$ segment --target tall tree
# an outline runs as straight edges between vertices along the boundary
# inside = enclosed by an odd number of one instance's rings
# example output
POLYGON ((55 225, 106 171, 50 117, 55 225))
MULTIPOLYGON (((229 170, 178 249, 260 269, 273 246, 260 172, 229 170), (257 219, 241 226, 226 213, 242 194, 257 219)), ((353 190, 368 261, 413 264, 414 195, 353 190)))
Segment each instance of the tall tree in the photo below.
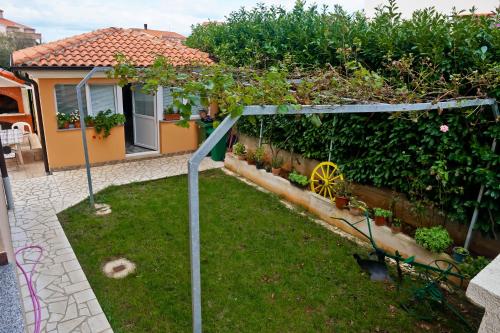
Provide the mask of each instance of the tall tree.
POLYGON ((28 47, 34 46, 38 43, 33 39, 22 33, 9 33, 5 34, 0 32, 0 66, 4 68, 10 68, 10 56, 14 51, 28 47))

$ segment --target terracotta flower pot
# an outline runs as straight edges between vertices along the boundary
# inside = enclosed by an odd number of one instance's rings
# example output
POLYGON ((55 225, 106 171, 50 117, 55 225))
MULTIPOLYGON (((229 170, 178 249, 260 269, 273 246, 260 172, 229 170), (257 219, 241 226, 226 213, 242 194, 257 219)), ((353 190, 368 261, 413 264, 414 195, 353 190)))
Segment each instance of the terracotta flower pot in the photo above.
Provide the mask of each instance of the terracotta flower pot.
POLYGON ((81 128, 81 125, 79 121, 78 121, 74 123, 75 128, 81 128))
POLYGON ((65 122, 63 126, 64 129, 66 129, 70 128, 70 123, 69 122, 65 122))
POLYGON ((393 234, 397 234, 401 232, 402 228, 402 226, 401 225, 397 226, 391 225, 391 230, 393 234))
POLYGON ((273 175, 278 176, 280 175, 281 169, 282 168, 272 168, 272 170, 271 170, 273 175))
POLYGON ((173 121, 180 120, 180 114, 164 114, 163 117, 164 120, 167 121, 173 121))
POLYGON ((238 160, 245 160, 245 156, 243 155, 237 155, 238 160))
POLYGON ((335 200, 335 204, 338 209, 343 209, 347 206, 349 202, 349 198, 347 197, 337 197, 336 195, 335 200))
POLYGON ((382 216, 375 216, 375 224, 378 226, 384 226, 386 223, 386 218, 382 216))

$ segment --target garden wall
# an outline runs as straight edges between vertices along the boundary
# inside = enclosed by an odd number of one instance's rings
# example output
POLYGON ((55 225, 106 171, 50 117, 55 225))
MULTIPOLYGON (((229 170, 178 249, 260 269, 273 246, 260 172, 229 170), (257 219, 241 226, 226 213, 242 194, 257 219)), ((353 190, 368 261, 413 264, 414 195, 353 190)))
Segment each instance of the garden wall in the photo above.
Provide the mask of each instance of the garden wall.
MULTIPOLYGON (((404 194, 395 192, 387 189, 357 184, 353 184, 353 190, 354 194, 371 207, 378 207, 389 209, 393 204, 395 215, 406 223, 415 227, 439 225, 444 225, 457 244, 461 245, 464 243, 467 232, 467 226, 449 221, 442 216, 437 209, 427 208, 419 210, 419 214, 416 214, 417 209, 407 198, 404 194), (393 200, 394 196, 399 199, 393 200)), ((282 150, 279 154, 284 160, 284 164, 283 168, 289 171, 293 168, 303 174, 310 176, 314 168, 320 161, 305 158, 301 155, 295 154, 282 150)), ((473 237, 470 248, 473 252, 490 257, 494 257, 500 253, 500 241, 482 236, 480 232, 475 231, 473 237)), ((239 134, 239 141, 254 151, 258 144, 258 139, 243 134, 239 134)), ((266 158, 269 162, 271 155, 271 149, 265 144, 266 158)))

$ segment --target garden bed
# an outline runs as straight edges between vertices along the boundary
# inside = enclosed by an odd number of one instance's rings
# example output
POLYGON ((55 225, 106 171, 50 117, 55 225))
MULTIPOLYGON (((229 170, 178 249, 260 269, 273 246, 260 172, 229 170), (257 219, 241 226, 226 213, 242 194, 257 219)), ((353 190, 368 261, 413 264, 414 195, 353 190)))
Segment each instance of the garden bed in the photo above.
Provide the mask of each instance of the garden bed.
MULTIPOLYGON (((364 241, 368 240, 351 227, 345 223, 331 217, 339 217, 347 220, 353 223, 364 219, 364 216, 356 216, 350 213, 348 209, 341 210, 337 209, 330 201, 321 196, 309 191, 298 188, 285 179, 274 175, 236 158, 232 155, 228 154, 225 160, 225 167, 293 203, 301 206, 328 223, 337 227, 359 238, 364 241)), ((403 234, 393 234, 388 226, 376 226, 370 219, 373 236, 377 243, 377 245, 386 251, 394 254, 397 249, 403 257, 409 257, 415 255, 416 261, 427 264, 437 259, 453 260, 445 253, 438 254, 428 251, 415 243, 415 240, 408 236, 403 234)), ((357 225, 359 229, 368 234, 368 228, 366 220, 357 225)))
MULTIPOLYGON (((322 332, 341 331, 364 332, 382 331, 395 332, 419 332, 426 328, 430 331, 462 331, 452 316, 444 314, 431 324, 420 322, 398 307, 401 298, 392 284, 370 282, 368 275, 363 274, 352 255, 356 253, 367 256, 366 250, 285 207, 275 196, 260 191, 216 170, 200 174, 200 201, 202 297, 204 330, 208 332, 322 332)), ((113 213, 99 217, 90 211, 85 201, 59 214, 60 221, 94 291, 115 332, 189 332, 191 328, 191 313, 188 228, 187 176, 180 176, 160 180, 109 188, 96 195, 97 201, 111 204, 113 213), (124 257, 136 264, 136 272, 123 279, 118 280, 107 278, 101 270, 103 263, 118 257, 124 257)), ((460 298, 460 302, 473 317, 475 326, 483 313, 460 298)))

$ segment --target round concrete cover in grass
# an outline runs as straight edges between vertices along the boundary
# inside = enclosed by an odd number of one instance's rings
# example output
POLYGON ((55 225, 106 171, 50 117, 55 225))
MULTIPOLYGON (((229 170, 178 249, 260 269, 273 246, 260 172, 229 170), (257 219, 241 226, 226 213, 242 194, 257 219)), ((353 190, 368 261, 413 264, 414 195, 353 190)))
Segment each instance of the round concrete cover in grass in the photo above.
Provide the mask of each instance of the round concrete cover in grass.
POLYGON ((119 279, 123 278, 134 272, 136 267, 134 263, 125 258, 118 258, 120 259, 113 260, 106 263, 103 267, 103 271, 106 276, 110 278, 119 279))

